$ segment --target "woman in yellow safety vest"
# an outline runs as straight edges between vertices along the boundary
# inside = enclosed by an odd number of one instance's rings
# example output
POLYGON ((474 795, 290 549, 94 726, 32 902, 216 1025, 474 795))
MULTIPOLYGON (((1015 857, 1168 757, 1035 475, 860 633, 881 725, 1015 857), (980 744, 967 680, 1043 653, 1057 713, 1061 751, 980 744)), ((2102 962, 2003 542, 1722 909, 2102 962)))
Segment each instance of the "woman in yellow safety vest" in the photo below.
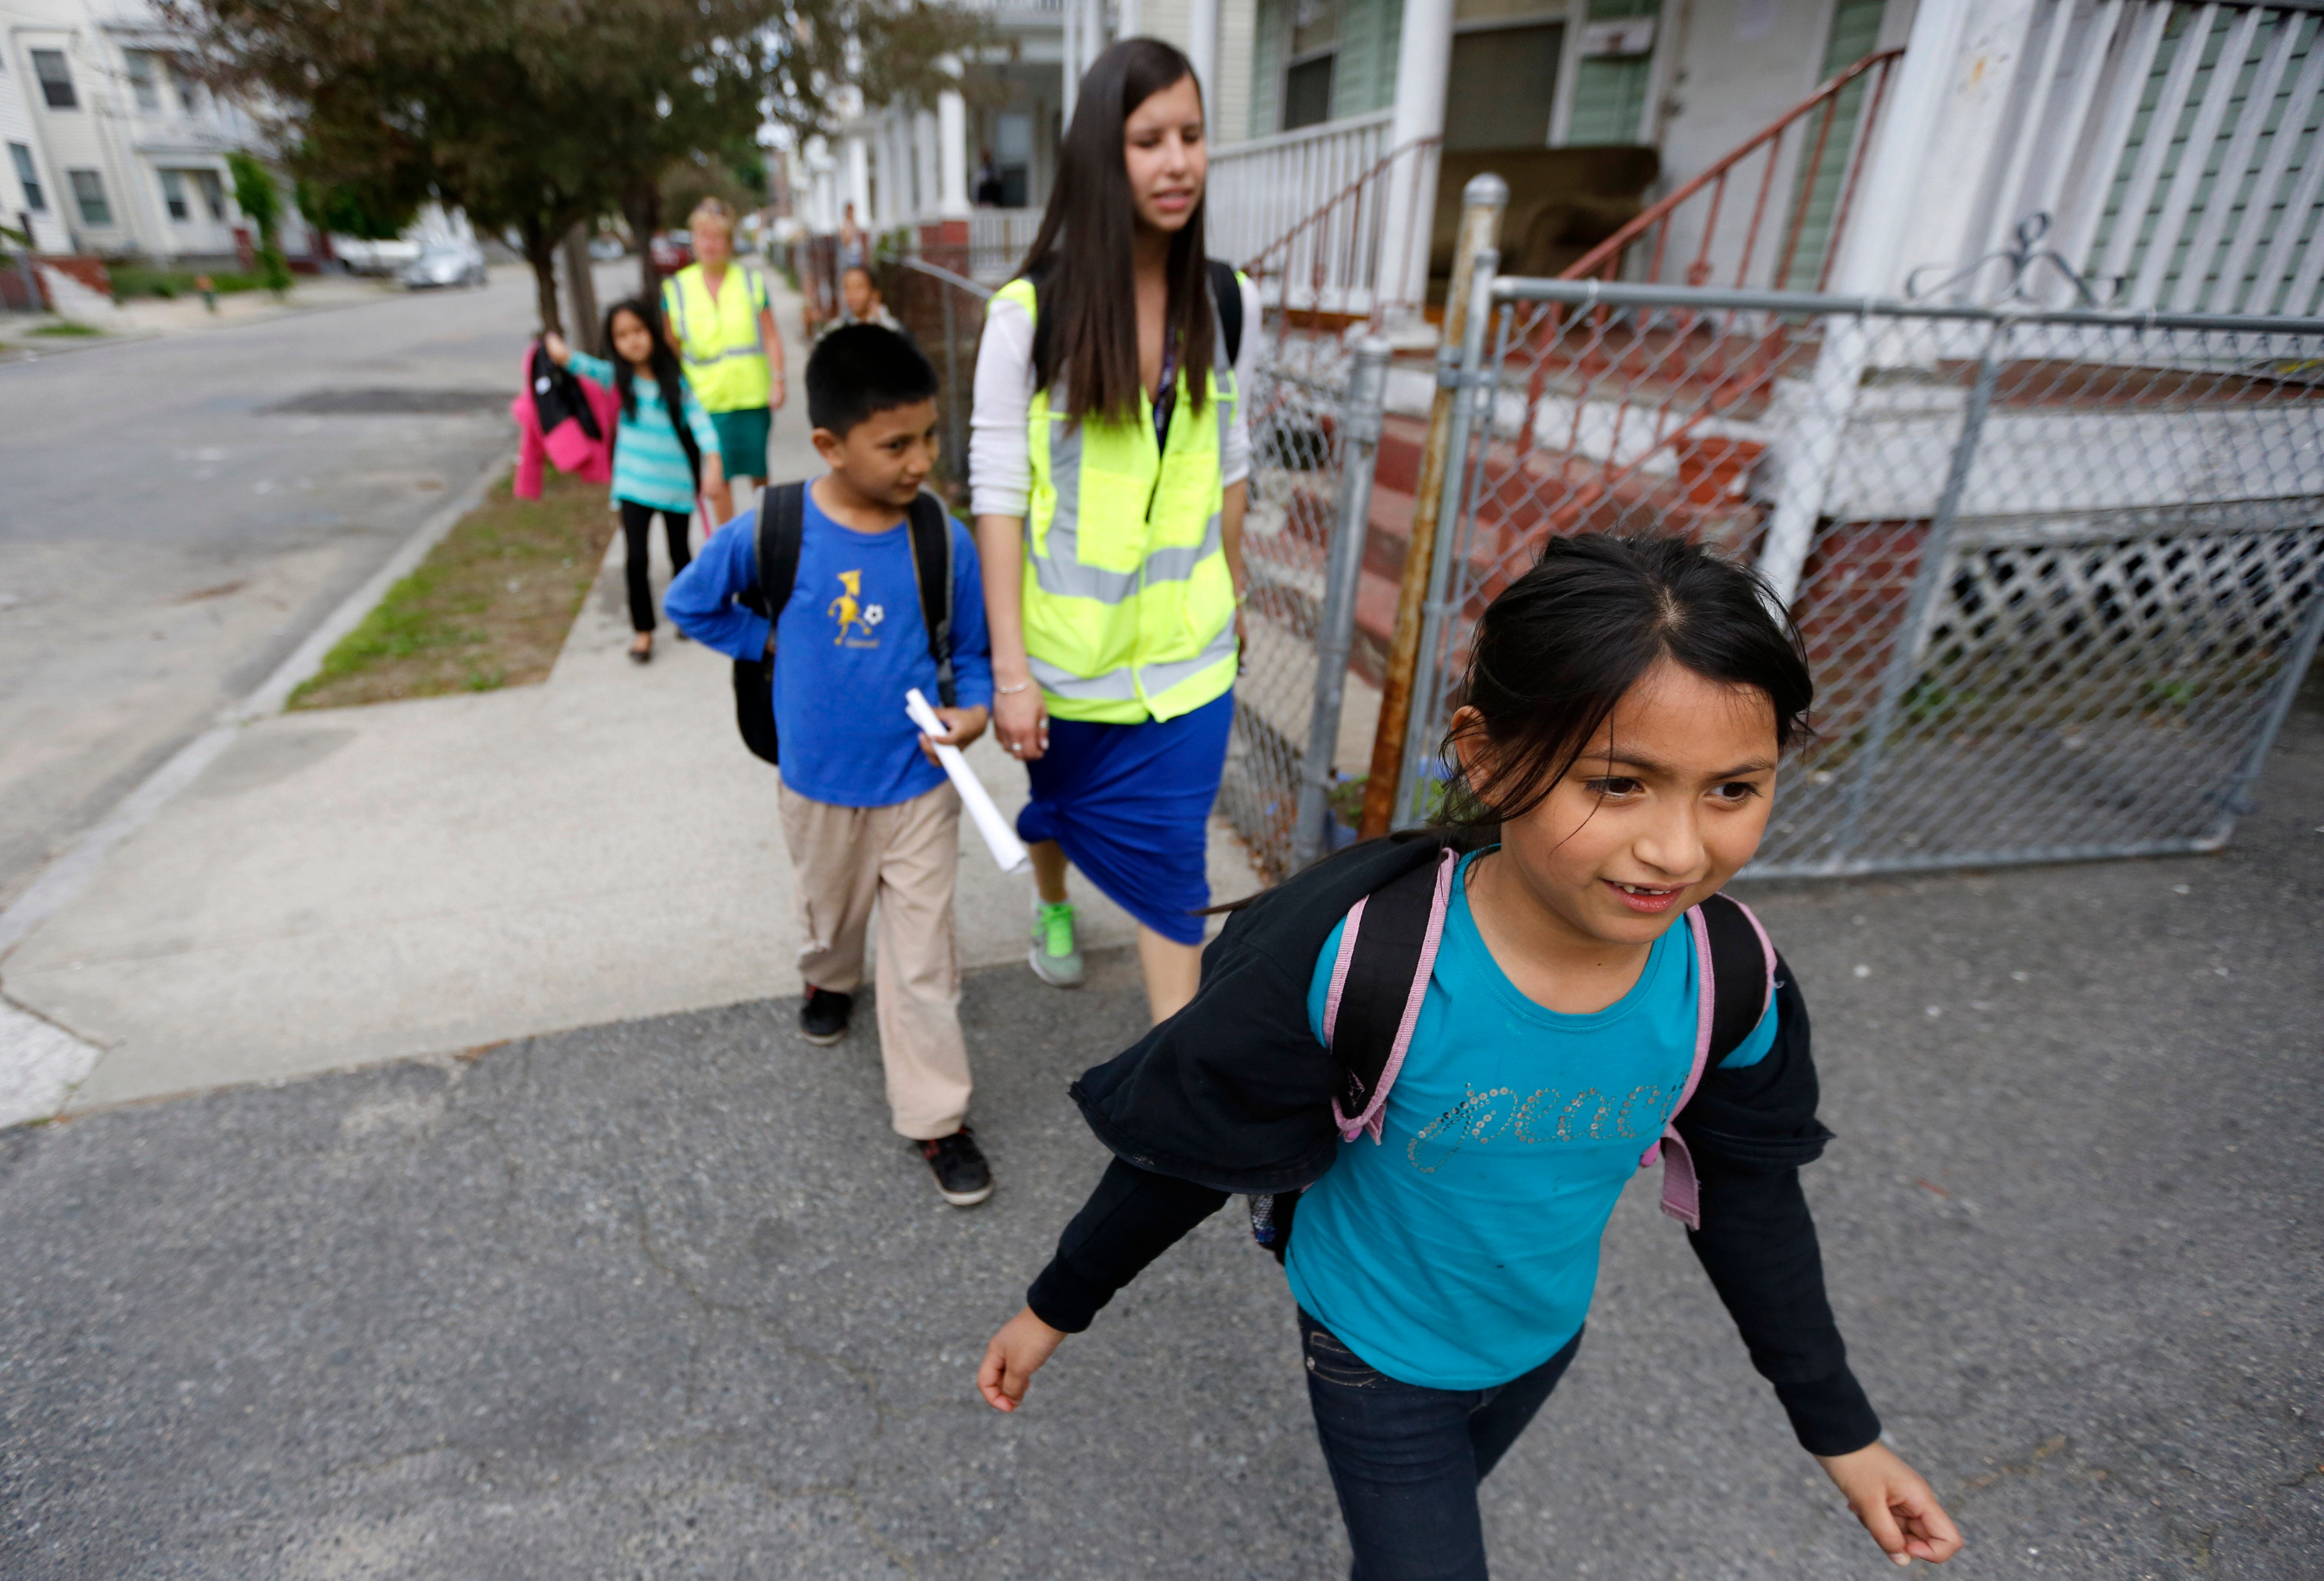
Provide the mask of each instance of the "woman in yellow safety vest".
POLYGON ((1027 764, 1032 796, 1018 825, 1031 848, 1038 883, 1029 962, 1044 981, 1067 988, 1081 981, 1082 964, 1065 878, 1068 861, 1138 920, 1140 957, 1154 1020, 1174 1015, 1197 987, 1207 893, 1204 840, 1231 729, 1246 583, 1240 543, 1250 446, 1226 324, 1249 326, 1241 345, 1256 343, 1259 305, 1250 283, 1206 259, 1203 215, 1207 161, 1201 88, 1185 55, 1156 39, 1133 37, 1102 52, 1083 81, 1053 194, 1022 271, 990 303, 977 363, 970 472, 996 685, 994 726, 1002 748, 1027 764), (1234 296, 1232 317, 1222 315, 1214 278, 1234 296))
POLYGON ((688 217, 696 262, 663 282, 663 322, 693 392, 711 418, 727 479, 738 488, 766 477, 772 415, 786 401, 784 352, 763 279, 751 271, 733 265, 735 216, 729 206, 715 198, 704 199, 688 217))

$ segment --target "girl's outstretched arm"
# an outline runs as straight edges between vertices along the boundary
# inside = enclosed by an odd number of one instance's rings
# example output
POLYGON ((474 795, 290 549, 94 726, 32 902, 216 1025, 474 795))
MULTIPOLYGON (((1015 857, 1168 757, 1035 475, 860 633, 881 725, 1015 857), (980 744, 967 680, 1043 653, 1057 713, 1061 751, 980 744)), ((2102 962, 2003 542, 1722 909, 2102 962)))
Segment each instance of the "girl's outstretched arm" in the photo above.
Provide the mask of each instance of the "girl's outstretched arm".
POLYGON ((1042 1321, 1028 1305, 1004 1325, 989 1344, 978 1372, 978 1386, 982 1394, 992 1407, 1004 1412, 1013 1411, 1023 1400, 1033 1374, 1044 1364, 1067 1335, 1042 1321))
POLYGON ((1941 1564, 1964 1546, 1957 1530, 1925 1480, 1886 1447, 1877 1442, 1849 1454, 1817 1457, 1861 1523, 1893 1561, 1902 1567, 1914 1558, 1941 1564))

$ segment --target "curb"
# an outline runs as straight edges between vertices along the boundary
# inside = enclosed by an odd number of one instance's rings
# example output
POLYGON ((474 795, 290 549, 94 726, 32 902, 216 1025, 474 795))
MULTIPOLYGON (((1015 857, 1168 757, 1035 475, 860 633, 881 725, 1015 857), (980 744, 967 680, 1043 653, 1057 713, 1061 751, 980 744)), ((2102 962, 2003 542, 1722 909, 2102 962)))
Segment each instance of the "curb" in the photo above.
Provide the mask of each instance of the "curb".
POLYGON ((97 823, 66 845, 22 894, 0 914, 0 961, 41 924, 88 887, 114 848, 147 824, 232 743, 244 724, 281 712, 292 690, 317 672, 331 648, 373 610, 393 584, 406 575, 514 464, 512 453, 486 466, 468 485, 418 527, 375 572, 327 616, 263 683, 171 756, 97 823))

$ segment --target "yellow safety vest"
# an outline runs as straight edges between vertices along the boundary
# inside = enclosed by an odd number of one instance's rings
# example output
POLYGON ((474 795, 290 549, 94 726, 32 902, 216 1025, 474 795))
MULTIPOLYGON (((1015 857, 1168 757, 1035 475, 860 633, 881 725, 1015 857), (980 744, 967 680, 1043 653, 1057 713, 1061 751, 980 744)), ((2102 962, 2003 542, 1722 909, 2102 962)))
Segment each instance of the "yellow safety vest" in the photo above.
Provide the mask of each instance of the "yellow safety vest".
MULTIPOLYGON (((1022 596, 1024 636, 1032 676, 1041 684, 1049 712, 1061 719, 1130 723, 1178 717, 1213 701, 1231 689, 1237 671, 1233 589, 1222 543, 1222 456, 1240 397, 1221 336, 1204 409, 1194 412, 1182 370, 1166 450, 1157 449, 1151 400, 1141 387, 1138 419, 1071 421, 1051 404, 1052 391, 1036 391, 1027 416, 1030 478, 1022 596)), ((1038 304, 1033 283, 1019 278, 997 293, 1034 317, 1038 304)))
POLYGON ((712 296, 700 264, 690 265, 663 283, 663 312, 679 344, 682 365, 689 384, 706 410, 715 413, 768 407, 770 398, 770 367, 761 338, 759 315, 769 305, 764 282, 735 260, 727 264, 720 292, 712 296))

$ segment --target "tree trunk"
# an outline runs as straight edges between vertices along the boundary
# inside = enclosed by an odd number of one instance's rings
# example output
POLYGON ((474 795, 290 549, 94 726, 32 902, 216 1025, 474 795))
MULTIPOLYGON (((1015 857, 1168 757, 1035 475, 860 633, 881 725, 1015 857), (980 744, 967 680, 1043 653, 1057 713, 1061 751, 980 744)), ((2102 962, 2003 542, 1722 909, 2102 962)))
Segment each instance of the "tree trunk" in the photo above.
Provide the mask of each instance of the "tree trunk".
POLYGON ((568 232, 561 246, 567 272, 567 293, 573 327, 570 338, 574 344, 594 355, 605 355, 606 349, 599 345, 601 324, 587 244, 594 226, 586 221, 568 232))
POLYGON ((651 256, 651 239, 661 222, 661 199, 658 184, 650 180, 633 185, 623 196, 623 212, 639 250, 640 299, 650 302, 659 300, 661 282, 651 256))
POLYGON ((526 257, 535 276, 537 313, 541 332, 563 334, 563 324, 559 314, 555 267, 556 242, 554 234, 536 222, 527 221, 519 229, 526 257))

